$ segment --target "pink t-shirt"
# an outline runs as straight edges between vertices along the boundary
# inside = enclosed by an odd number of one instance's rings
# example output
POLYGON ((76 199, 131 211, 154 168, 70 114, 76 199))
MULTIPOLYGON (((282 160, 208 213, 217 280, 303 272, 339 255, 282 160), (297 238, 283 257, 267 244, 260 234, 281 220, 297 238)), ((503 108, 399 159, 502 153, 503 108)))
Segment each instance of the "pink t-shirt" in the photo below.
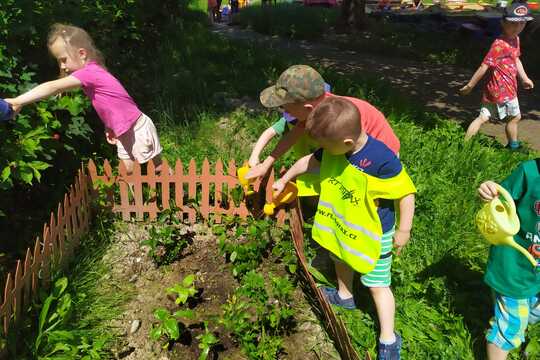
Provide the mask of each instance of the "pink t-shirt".
MULTIPOLYGON (((383 114, 371 104, 363 100, 356 98, 343 96, 343 98, 353 103, 357 108, 360 114, 362 127, 366 132, 369 135, 382 142, 396 154, 398 154, 400 149, 400 144, 399 140, 393 131, 383 114)), ((329 92, 326 96, 332 96, 329 92)))
POLYGON ((105 126, 113 131, 115 136, 117 137, 123 134, 133 126, 142 113, 133 100, 118 80, 101 66, 93 61, 89 61, 83 68, 76 71, 71 74, 81 82, 83 90, 87 97, 91 100, 92 104, 105 126))

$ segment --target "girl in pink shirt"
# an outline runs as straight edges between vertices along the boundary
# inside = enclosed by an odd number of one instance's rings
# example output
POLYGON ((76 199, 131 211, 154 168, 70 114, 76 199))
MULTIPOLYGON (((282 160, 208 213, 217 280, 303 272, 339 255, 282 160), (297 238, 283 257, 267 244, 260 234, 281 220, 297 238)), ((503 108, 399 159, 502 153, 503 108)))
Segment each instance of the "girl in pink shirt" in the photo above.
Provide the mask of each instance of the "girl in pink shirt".
POLYGON ((91 101, 94 108, 105 126, 105 135, 108 142, 117 146, 118 157, 126 166, 130 174, 133 168, 133 162, 145 163, 152 160, 158 170, 161 163, 160 154, 162 150, 155 126, 150 118, 141 112, 133 100, 118 80, 105 69, 102 55, 86 31, 78 27, 61 24, 54 24, 48 37, 48 49, 57 60, 60 68, 61 78, 41 84, 14 99, 6 99, 12 106, 16 113, 20 111, 23 106, 65 91, 82 87, 85 94, 91 101))

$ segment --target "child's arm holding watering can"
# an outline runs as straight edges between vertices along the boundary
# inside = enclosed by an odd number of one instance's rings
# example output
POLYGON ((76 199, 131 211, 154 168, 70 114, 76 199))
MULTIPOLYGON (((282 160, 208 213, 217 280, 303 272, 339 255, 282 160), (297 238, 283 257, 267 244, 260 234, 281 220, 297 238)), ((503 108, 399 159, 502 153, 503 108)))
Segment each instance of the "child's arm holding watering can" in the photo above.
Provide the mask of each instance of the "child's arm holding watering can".
POLYGON ((300 175, 306 173, 318 173, 320 169, 320 162, 316 159, 314 154, 310 154, 305 156, 300 159, 279 179, 273 184, 274 193, 274 197, 277 197, 284 189, 287 183, 295 178, 300 175))
POLYGON ((298 140, 305 131, 305 127, 297 125, 282 138, 276 146, 270 155, 261 163, 252 168, 251 169, 246 176, 246 179, 250 179, 260 177, 265 175, 269 170, 272 166, 276 160, 289 150, 298 140))
POLYGON ((399 226, 394 235, 394 245, 396 248, 396 252, 398 256, 408 242, 410 238, 410 233, 412 228, 413 220, 415 209, 415 194, 411 193, 403 197, 399 200, 399 215, 399 226))
POLYGON ((255 145, 249 158, 248 163, 249 167, 252 168, 256 166, 260 163, 260 154, 264 148, 272 138, 278 134, 276 130, 272 127, 269 127, 263 132, 257 141, 255 145))

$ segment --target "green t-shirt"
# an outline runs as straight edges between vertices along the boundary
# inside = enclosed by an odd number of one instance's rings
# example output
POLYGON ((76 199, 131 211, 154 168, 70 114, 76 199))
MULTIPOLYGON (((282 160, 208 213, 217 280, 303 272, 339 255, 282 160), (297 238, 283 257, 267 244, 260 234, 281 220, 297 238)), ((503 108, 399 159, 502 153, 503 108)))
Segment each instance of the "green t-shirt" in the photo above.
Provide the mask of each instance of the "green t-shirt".
MULTIPOLYGON (((491 246, 486 272, 484 280, 487 284, 500 294, 519 299, 527 298, 540 293, 540 270, 533 268, 527 258, 516 250, 508 246, 491 246)), ((527 250, 533 243, 540 244, 540 179, 539 168, 535 159, 523 163, 507 178, 500 184, 509 192, 516 203, 517 214, 520 220, 520 230, 513 239, 527 250)))

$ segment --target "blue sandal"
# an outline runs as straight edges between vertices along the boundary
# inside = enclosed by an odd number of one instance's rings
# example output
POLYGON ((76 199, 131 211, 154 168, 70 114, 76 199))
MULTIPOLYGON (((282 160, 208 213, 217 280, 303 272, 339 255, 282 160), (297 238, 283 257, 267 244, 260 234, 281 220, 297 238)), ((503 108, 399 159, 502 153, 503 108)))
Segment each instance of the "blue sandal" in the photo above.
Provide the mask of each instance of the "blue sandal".
POLYGON ((324 295, 329 302, 330 304, 335 305, 341 307, 345 309, 352 310, 356 308, 356 305, 353 297, 346 299, 342 299, 339 295, 337 289, 328 287, 322 287, 321 290, 324 295))
POLYGON ((378 349, 378 360, 400 360, 400 352, 402 344, 402 339, 399 334, 395 333, 396 341, 392 344, 382 344, 379 340, 378 349))

